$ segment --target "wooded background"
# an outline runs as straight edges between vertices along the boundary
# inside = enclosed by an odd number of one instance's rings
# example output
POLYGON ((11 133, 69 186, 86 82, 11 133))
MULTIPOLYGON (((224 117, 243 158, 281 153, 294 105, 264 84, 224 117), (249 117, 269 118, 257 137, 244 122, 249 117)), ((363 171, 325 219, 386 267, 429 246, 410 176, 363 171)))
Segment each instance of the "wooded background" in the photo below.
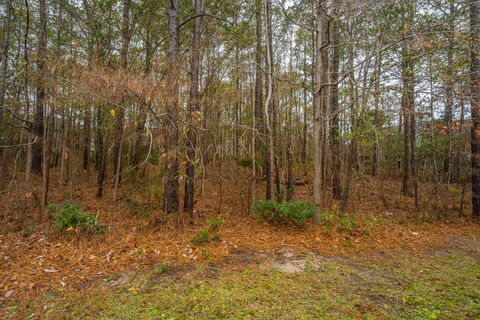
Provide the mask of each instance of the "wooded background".
POLYGON ((374 176, 379 193, 383 195, 383 180, 402 179, 402 194, 414 198, 417 210, 433 202, 439 215, 448 216, 452 185, 461 193, 461 213, 480 218, 480 40, 480 0, 424 0, 379 1, 277 0, 233 1, 213 0, 180 1, 176 0, 4 0, 1 11, 3 26, 1 33, 0 104, 1 191, 19 201, 33 194, 43 212, 52 188, 71 191, 74 185, 86 178, 97 179, 97 197, 111 197, 115 201, 122 197, 121 186, 138 183, 157 185, 163 210, 166 216, 182 211, 194 215, 207 167, 213 167, 215 174, 222 175, 222 164, 248 167, 252 204, 258 197, 258 189, 266 181, 264 198, 279 201, 291 200, 295 195, 295 185, 308 183, 312 172, 313 202, 320 208, 338 203, 341 210, 347 210, 352 180, 368 175, 374 176), (419 185, 428 185, 431 193, 419 194, 419 185), (104 192, 105 184, 112 184, 111 195, 104 192))

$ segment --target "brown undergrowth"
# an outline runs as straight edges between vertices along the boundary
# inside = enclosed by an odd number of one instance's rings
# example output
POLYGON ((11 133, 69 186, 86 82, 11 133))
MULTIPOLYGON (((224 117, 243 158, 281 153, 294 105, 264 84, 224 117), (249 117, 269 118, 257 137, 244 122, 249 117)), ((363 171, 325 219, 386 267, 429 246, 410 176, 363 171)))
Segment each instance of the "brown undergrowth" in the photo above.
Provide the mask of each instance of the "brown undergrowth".
MULTIPOLYGON (((385 193, 389 207, 385 208, 379 196, 375 179, 366 176, 353 182, 350 205, 351 214, 342 215, 334 209, 325 209, 323 223, 319 225, 308 224, 301 227, 256 221, 248 213, 251 200, 249 172, 242 168, 233 168, 219 174, 213 174, 205 180, 203 193, 199 192, 197 204, 197 216, 193 222, 188 219, 173 222, 174 226, 155 223, 162 214, 150 190, 142 190, 142 183, 131 189, 124 183, 121 200, 112 204, 110 186, 106 186, 105 197, 95 198, 95 181, 87 176, 72 188, 63 189, 56 185, 52 186, 51 202, 73 201, 81 206, 82 210, 97 214, 102 224, 108 227, 108 232, 102 235, 88 234, 71 230, 62 233, 55 228, 48 217, 43 217, 42 221, 33 221, 30 215, 4 224, 0 239, 0 293, 3 298, 7 292, 9 297, 0 302, 5 305, 32 300, 42 292, 60 290, 76 290, 87 287, 93 282, 130 270, 149 270, 168 263, 187 265, 227 261, 234 261, 225 265, 229 268, 242 268, 242 261, 230 258, 240 251, 260 251, 270 255, 283 246, 293 248, 299 252, 317 251, 324 255, 353 255, 359 252, 383 251, 402 249, 418 251, 442 246, 449 236, 480 235, 480 227, 461 217, 451 218, 449 223, 425 221, 436 215, 431 209, 415 212, 413 200, 402 196, 398 193, 401 184, 395 181, 384 181, 385 193), (209 228, 207 220, 220 217, 223 222, 222 226, 216 226, 220 239, 197 245, 192 244, 191 240, 198 232, 209 228)), ((306 177, 295 189, 295 199, 311 199, 312 187, 306 177)), ((261 198, 263 191, 261 182, 257 188, 257 199, 261 198)), ((456 202, 452 201, 452 216, 459 216, 455 211, 456 202)), ((1 200, 3 205, 12 200, 4 195, 1 200)), ((327 203, 326 207, 335 207, 336 203, 327 203)))

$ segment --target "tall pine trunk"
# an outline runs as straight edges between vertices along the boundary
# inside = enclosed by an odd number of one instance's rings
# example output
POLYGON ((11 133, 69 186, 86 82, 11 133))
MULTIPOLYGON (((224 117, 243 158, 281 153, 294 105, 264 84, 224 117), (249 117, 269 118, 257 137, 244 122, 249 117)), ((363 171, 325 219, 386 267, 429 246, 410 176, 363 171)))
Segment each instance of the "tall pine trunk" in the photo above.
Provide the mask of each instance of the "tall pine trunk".
MULTIPOLYGON (((314 106, 314 122, 313 145, 313 149, 314 175, 313 184, 314 202, 318 209, 322 204, 322 184, 324 172, 322 163, 324 147, 324 116, 326 96, 328 96, 326 88, 326 83, 329 76, 324 74, 328 71, 327 62, 325 58, 324 47, 326 33, 325 30, 325 18, 322 6, 322 2, 318 1, 315 5, 314 10, 315 10, 316 32, 315 55, 314 106)), ((319 216, 315 217, 318 223, 319 216)))
POLYGON ((447 72, 450 73, 446 75, 448 78, 446 82, 446 93, 445 118, 445 122, 447 129, 447 135, 448 137, 446 155, 444 163, 444 171, 445 181, 447 184, 450 183, 451 178, 452 144, 452 133, 453 111, 453 106, 454 102, 453 97, 453 92, 454 82, 453 78, 454 50, 455 24, 455 17, 454 12, 455 4, 452 0, 450 3, 449 20, 449 28, 447 52, 447 72))
POLYGON ((274 114, 275 103, 274 90, 273 69, 274 65, 273 60, 272 19, 272 5, 271 0, 266 0, 266 24, 267 46, 267 96, 265 104, 265 120, 268 137, 268 142, 266 162, 267 177, 266 198, 268 200, 273 199, 274 173, 274 164, 275 160, 274 151, 275 144, 274 137, 274 127, 272 122, 275 120, 273 116, 274 114))
MULTIPOLYGON (((201 17, 197 17, 194 22, 191 64, 191 76, 190 99, 188 114, 190 121, 188 132, 187 151, 187 163, 186 172, 187 176, 185 186, 184 211, 189 213, 193 217, 195 185, 195 173, 196 151, 196 130, 197 114, 199 110, 199 82, 200 60, 201 17)), ((195 16, 199 16, 202 11, 203 0, 195 0, 195 16)))
POLYGON ((480 222, 480 0, 470 0, 470 16, 471 47, 471 107, 472 119, 471 142, 472 179, 472 203, 473 219, 478 222, 480 222))
POLYGON ((263 138, 257 133, 263 134, 265 133, 263 117, 263 88, 262 51, 262 41, 263 37, 262 32, 263 31, 262 24, 262 0, 255 0, 255 9, 256 37, 255 60, 256 64, 255 71, 255 93, 254 114, 257 132, 252 133, 257 136, 255 140, 255 153, 257 159, 262 159, 263 155, 262 148, 261 149, 263 138))
MULTIPOLYGON (((123 105, 124 99, 122 98, 120 106, 116 106, 115 119, 116 119, 115 126, 115 134, 113 152, 113 165, 115 178, 114 179, 114 191, 113 200, 116 201, 116 196, 118 187, 121 181, 122 159, 122 150, 123 134, 125 118, 125 109, 123 105)), ((122 19, 122 44, 120 52, 120 68, 125 72, 127 71, 128 61, 128 54, 131 34, 130 27, 130 8, 131 0, 123 0, 122 19)))
POLYGON ((46 78, 46 68, 45 64, 46 52, 46 17, 47 13, 46 2, 45 0, 39 0, 39 25, 38 42, 37 55, 38 53, 37 62, 37 76, 36 97, 36 101, 34 121, 34 133, 36 141, 33 145, 32 169, 36 174, 40 174, 42 171, 42 151, 44 135, 44 110, 46 78))
POLYGON ((167 84, 170 94, 167 104, 166 111, 166 115, 164 123, 165 133, 164 141, 166 154, 165 161, 164 207, 164 213, 167 215, 176 213, 178 209, 179 170, 178 141, 179 136, 178 121, 178 117, 179 113, 178 109, 179 89, 179 72, 178 58, 179 48, 178 25, 178 20, 179 0, 170 0, 168 11, 168 40, 169 38, 168 59, 167 84))
MULTIPOLYGON (((401 58, 402 76, 402 108, 404 128, 404 148, 403 171, 403 181, 402 190, 405 195, 410 196, 412 195, 412 186, 416 192, 415 159, 415 128, 416 130, 415 117, 414 78, 414 67, 415 69, 414 54, 412 48, 411 40, 407 40, 403 45, 401 58)), ((407 15, 404 28, 409 32, 411 32, 413 21, 413 7, 411 3, 406 7, 407 15)))
POLYGON ((3 109, 5 106, 6 82, 8 65, 8 59, 10 43, 9 39, 10 37, 11 16, 12 8, 12 0, 6 0, 4 5, 5 9, 5 14, 3 26, 3 40, 1 52, 0 78, 0 127, 3 120, 3 109))
POLYGON ((341 184, 340 180, 341 164, 340 152, 339 143, 340 145, 339 136, 339 100, 338 89, 339 67, 339 56, 340 46, 339 19, 334 20, 332 39, 333 50, 331 80, 332 85, 330 92, 330 111, 331 115, 330 138, 332 169, 332 179, 333 199, 340 199, 341 195, 341 184))
MULTIPOLYGON (((5 0, 5 14, 3 28, 3 42, 2 44, 0 72, 0 129, 3 122, 3 109, 5 106, 6 84, 8 65, 8 60, 10 41, 9 42, 10 34, 11 19, 12 5, 12 0, 5 0)), ((3 166, 2 171, 0 174, 0 191, 2 190, 6 172, 6 164, 4 161, 2 164, 3 166)), ((3 146, 8 141, 4 141, 3 136, 0 140, 3 146)), ((8 136, 12 135, 11 134, 11 128, 9 128, 8 136)), ((8 151, 4 150, 3 152, 5 153, 8 151)), ((5 154, 2 155, 5 157, 5 154)))

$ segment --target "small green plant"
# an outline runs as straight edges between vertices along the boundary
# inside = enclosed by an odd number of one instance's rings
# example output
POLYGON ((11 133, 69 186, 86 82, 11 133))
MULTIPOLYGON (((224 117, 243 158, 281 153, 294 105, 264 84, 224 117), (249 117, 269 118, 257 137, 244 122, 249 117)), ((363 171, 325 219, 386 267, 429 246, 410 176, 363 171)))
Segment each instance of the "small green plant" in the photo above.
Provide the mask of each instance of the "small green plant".
POLYGON ((353 216, 345 214, 341 214, 339 217, 339 225, 337 229, 339 232, 353 234, 356 229, 357 225, 357 223, 353 216))
POLYGON ((300 225, 309 219, 314 217, 316 213, 316 209, 314 204, 301 201, 294 201, 281 203, 271 200, 258 200, 252 206, 252 214, 257 217, 268 221, 285 222, 289 221, 295 224, 300 225))
POLYGON ((145 248, 142 247, 134 251, 131 255, 135 257, 140 257, 145 255, 146 253, 146 252, 145 248))
POLYGON ((335 232, 347 234, 353 236, 358 236, 360 235, 368 237, 372 235, 373 231, 374 225, 380 224, 382 220, 375 217, 373 221, 369 216, 364 215, 358 216, 358 214, 341 212, 338 208, 332 208, 331 210, 325 211, 320 213, 321 222, 324 227, 325 233, 332 236, 335 232))
POLYGON ((170 271, 173 266, 171 263, 166 263, 155 269, 154 273, 157 275, 162 275, 170 271))
POLYGON ((224 221, 222 218, 218 217, 215 217, 208 220, 207 219, 207 224, 210 230, 216 230, 220 228, 224 223, 224 221))
POLYGON ((37 229, 37 225, 35 224, 32 225, 27 227, 22 231, 22 233, 24 237, 28 237, 32 235, 36 230, 37 229))
POLYGON ((109 230, 105 227, 100 225, 98 221, 98 213, 96 217, 87 212, 82 211, 79 205, 75 204, 66 204, 63 208, 59 208, 57 204, 49 204, 47 208, 48 213, 52 216, 55 224, 62 232, 67 230, 71 228, 76 228, 87 231, 93 231, 98 234, 104 234, 109 230))
POLYGON ((208 230, 200 230, 197 235, 192 238, 191 241, 193 245, 201 245, 207 243, 211 241, 220 241, 221 239, 219 234, 217 233, 212 233, 208 230))
POLYGON ((243 271, 243 275, 248 276, 252 275, 253 273, 253 271, 249 269, 243 271))
POLYGON ((278 191, 276 193, 276 199, 280 202, 282 202, 285 196, 286 192, 286 188, 282 187, 280 187, 278 191))
POLYGON ((208 250, 204 248, 202 248, 201 251, 201 255, 203 260, 208 261, 210 260, 210 254, 208 250))
POLYGON ((210 232, 207 230, 200 230, 197 235, 192 238, 191 240, 192 244, 197 245, 203 244, 209 241, 210 236, 210 232))
POLYGON ((211 238, 211 240, 216 242, 221 241, 221 238, 219 234, 217 233, 213 234, 212 233, 210 240, 211 238))

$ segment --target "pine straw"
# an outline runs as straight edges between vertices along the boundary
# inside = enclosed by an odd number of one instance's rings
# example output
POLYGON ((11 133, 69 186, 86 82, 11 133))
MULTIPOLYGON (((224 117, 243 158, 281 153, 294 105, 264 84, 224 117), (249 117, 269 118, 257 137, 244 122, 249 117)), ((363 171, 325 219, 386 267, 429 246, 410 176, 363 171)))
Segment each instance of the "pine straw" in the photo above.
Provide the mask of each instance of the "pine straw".
MULTIPOLYGON (((110 198, 111 190, 108 186, 103 199, 94 198, 95 183, 94 179, 85 182, 75 190, 74 199, 85 210, 94 213, 99 212, 101 221, 110 228, 106 235, 94 235, 72 232, 62 234, 52 226, 51 221, 45 219, 30 236, 24 236, 21 231, 4 232, 0 237, 0 294, 14 289, 13 295, 3 303, 30 301, 43 292, 56 290, 63 287, 67 290, 77 290, 88 287, 93 282, 130 270, 150 270, 167 262, 172 262, 178 265, 189 265, 208 262, 220 263, 235 255, 238 250, 267 253, 272 256, 279 248, 290 247, 300 252, 316 251, 324 255, 352 255, 360 252, 387 251, 393 249, 423 250, 443 246, 448 239, 445 235, 456 237, 467 235, 480 235, 480 227, 465 220, 458 220, 454 223, 414 223, 408 218, 413 201, 388 190, 401 190, 397 182, 386 182, 388 199, 393 208, 385 209, 378 197, 373 179, 358 180, 353 184, 352 203, 356 211, 355 217, 360 231, 368 229, 368 234, 363 232, 345 233, 335 231, 328 233, 323 225, 298 227, 289 225, 278 225, 256 221, 248 215, 249 191, 248 174, 242 169, 236 169, 223 175, 222 188, 219 192, 220 176, 207 179, 205 186, 205 202, 200 198, 196 204, 197 208, 205 207, 206 211, 191 224, 186 220, 175 227, 152 223, 145 219, 131 214, 123 201, 113 205, 110 198), (198 231, 207 228, 206 220, 219 214, 227 221, 220 229, 221 242, 211 242, 203 246, 192 246, 191 239, 198 231), (220 194, 223 194, 220 208, 220 194)), ((311 194, 311 184, 296 186, 296 198, 308 199, 311 194)), ((59 187, 51 197, 53 202, 61 201, 64 197, 59 187)), ((228 267, 241 269, 241 261, 233 259, 234 263, 228 267)), ((133 197, 134 191, 123 189, 123 197, 133 197)), ((159 211, 151 210, 152 216, 161 216, 159 211)), ((261 198, 263 190, 259 188, 257 197, 261 198)))

